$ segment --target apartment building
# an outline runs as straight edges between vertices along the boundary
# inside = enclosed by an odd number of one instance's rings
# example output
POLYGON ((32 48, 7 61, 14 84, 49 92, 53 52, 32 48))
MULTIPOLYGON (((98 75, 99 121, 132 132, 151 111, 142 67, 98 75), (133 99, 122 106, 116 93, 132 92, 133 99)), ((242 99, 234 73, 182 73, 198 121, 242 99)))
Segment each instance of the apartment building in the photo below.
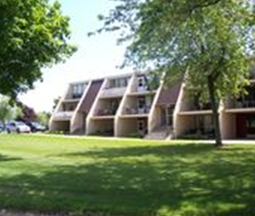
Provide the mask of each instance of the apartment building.
MULTIPOLYGON (((49 126, 51 131, 60 130, 70 134, 110 136, 121 137, 142 137, 150 139, 185 138, 212 138, 214 133, 212 121, 212 113, 210 103, 200 103, 198 98, 189 96, 185 89, 185 83, 179 82, 166 87, 161 81, 153 82, 157 85, 149 85, 150 81, 155 78, 150 75, 142 73, 133 73, 74 83, 71 83, 66 92, 59 102, 50 120, 49 126)), ((248 138, 255 138, 255 78, 251 77, 251 84, 247 89, 248 94, 239 98, 229 98, 220 105, 219 110, 221 131, 223 139, 248 138)))

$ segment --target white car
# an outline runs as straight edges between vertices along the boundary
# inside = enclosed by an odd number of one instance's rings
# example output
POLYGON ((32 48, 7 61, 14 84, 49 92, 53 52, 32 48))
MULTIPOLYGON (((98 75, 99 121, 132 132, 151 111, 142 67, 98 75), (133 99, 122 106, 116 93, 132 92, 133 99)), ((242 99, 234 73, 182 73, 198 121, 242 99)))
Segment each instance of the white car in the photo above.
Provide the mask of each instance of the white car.
POLYGON ((20 121, 11 121, 13 122, 9 122, 6 126, 6 129, 8 133, 14 132, 19 133, 30 133, 31 131, 30 127, 28 126, 24 123, 20 121))

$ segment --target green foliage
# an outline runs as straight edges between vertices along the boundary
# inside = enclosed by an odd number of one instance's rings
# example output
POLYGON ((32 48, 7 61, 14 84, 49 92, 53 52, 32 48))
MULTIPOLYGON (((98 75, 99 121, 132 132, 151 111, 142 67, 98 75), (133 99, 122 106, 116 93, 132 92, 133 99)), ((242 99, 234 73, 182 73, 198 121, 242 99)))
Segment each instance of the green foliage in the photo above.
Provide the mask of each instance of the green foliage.
POLYGON ((136 65, 140 69, 156 72, 163 76, 166 83, 172 82, 184 77, 186 84, 186 88, 190 94, 199 95, 202 101, 210 100, 212 107, 216 141, 217 145, 221 145, 221 141, 218 116, 218 111, 219 101, 230 95, 237 95, 244 91, 244 87, 248 84, 249 71, 251 62, 250 57, 255 53, 255 15, 254 11, 255 5, 254 1, 246 0, 170 0, 151 0, 147 1, 141 0, 116 0, 118 3, 115 9, 111 10, 108 16, 100 16, 100 19, 104 21, 104 27, 99 32, 103 30, 107 31, 122 30, 119 42, 127 41, 131 39, 131 42, 127 49, 124 65, 136 65))
POLYGON ((160 85, 160 79, 158 75, 159 74, 151 73, 147 75, 146 78, 146 83, 150 90, 157 90, 160 85))
POLYGON ((61 14, 61 8, 59 3, 55 1, 52 5, 46 0, 6 0, 0 2, 0 88, 0 93, 15 98, 19 92, 24 92, 33 87, 33 83, 38 80, 42 80, 42 74, 41 69, 63 61, 72 55, 76 48, 68 43, 70 37, 69 22, 69 18, 61 14))
POLYGON ((6 97, 2 96, 0 96, 0 123, 4 125, 5 125, 7 120, 10 120, 14 118, 20 113, 20 109, 15 106, 11 106, 10 101, 10 99, 6 97))
POLYGON ((53 100, 53 105, 52 110, 53 112, 56 108, 58 104, 61 99, 61 97, 59 96, 53 100))
POLYGON ((19 108, 20 108, 20 112, 18 116, 17 115, 17 120, 24 121, 24 122, 28 122, 35 121, 35 120, 37 117, 36 113, 35 113, 34 109, 26 105, 20 101, 17 101, 16 103, 19 108))
POLYGON ((59 135, 63 135, 66 133, 63 131, 59 131, 61 130, 56 131, 58 130, 54 131, 52 131, 48 130, 42 133, 47 134, 52 134, 59 135))
POLYGON ((128 133, 127 137, 132 138, 142 138, 145 136, 138 132, 134 132, 129 134, 128 133))
MULTIPOLYGON (((186 81, 189 92, 207 94, 207 79, 209 75, 215 84, 215 94, 217 98, 222 98, 230 94, 239 94, 243 86, 247 85, 247 79, 249 71, 249 66, 248 56, 254 53, 254 20, 253 5, 252 1, 234 0, 218 1, 220 0, 197 0, 193 1, 187 0, 175 0, 171 1, 165 0, 138 1, 132 0, 118 0, 119 4, 110 12, 109 16, 100 16, 104 23, 104 27, 99 31, 106 30, 115 30, 118 25, 122 31, 122 36, 119 41, 122 42, 131 39, 131 44, 127 49, 125 61, 126 64, 133 64, 143 69, 160 72, 165 74, 165 80, 169 81, 180 78, 185 71, 187 71, 186 81)), ((202 99, 207 97, 201 95, 202 99)))
POLYGON ((179 141, 165 142, 132 139, 128 140, 120 139, 82 138, 66 137, 54 135, 14 135, 0 135, 0 188, 1 194, 0 198, 1 208, 16 212, 39 212, 46 215, 58 215, 135 216, 253 216, 255 212, 254 176, 255 170, 255 145, 228 145, 225 149, 215 150, 211 145, 192 143, 183 143, 179 141))
POLYGON ((42 125, 46 126, 48 125, 51 114, 51 113, 43 111, 44 112, 39 112, 36 114, 37 118, 37 119, 42 125))

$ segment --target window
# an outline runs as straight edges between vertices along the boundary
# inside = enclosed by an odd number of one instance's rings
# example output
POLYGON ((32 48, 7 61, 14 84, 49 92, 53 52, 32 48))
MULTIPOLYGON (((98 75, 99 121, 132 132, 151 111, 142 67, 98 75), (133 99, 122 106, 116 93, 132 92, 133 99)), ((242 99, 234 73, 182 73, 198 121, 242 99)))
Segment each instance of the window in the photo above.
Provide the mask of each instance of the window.
POLYGON ((145 130, 145 122, 142 120, 138 120, 138 124, 137 127, 139 128, 137 128, 139 132, 144 132, 145 130))
POLYGON ((169 126, 173 126, 173 119, 174 105, 170 105, 169 108, 168 106, 166 110, 167 114, 167 123, 169 126))
POLYGON ((246 125, 248 133, 249 134, 255 134, 255 115, 252 115, 252 114, 247 117, 249 118, 246 118, 246 125))
POLYGON ((120 88, 125 87, 129 84, 128 83, 129 78, 127 77, 123 78, 121 78, 110 80, 109 87, 110 88, 120 88))
POLYGON ((146 77, 144 76, 139 76, 137 79, 137 91, 143 91, 147 90, 146 77))
POLYGON ((109 83, 109 88, 115 88, 116 84, 115 81, 117 80, 113 79, 115 80, 110 80, 109 83))
POLYGON ((205 135, 213 135, 214 131, 213 126, 213 122, 212 115, 206 115, 202 116, 197 116, 195 120, 196 121, 195 126, 196 130, 205 135))
POLYGON ((142 77, 138 77, 138 87, 142 87, 145 86, 145 78, 143 75, 142 77))
POLYGON ((82 96, 85 89, 85 86, 87 86, 83 83, 79 83, 81 84, 76 84, 72 85, 72 97, 75 98, 80 98, 82 96))
POLYGON ((120 83, 118 84, 122 87, 126 87, 127 86, 127 82, 128 83, 126 78, 123 78, 119 80, 120 83))
POLYGON ((116 114, 116 112, 119 106, 120 100, 111 100, 110 103, 110 109, 112 114, 116 114))
POLYGON ((138 108, 145 108, 146 104, 145 97, 139 97, 138 100, 138 108))
POLYGON ((153 96, 149 95, 148 96, 147 95, 145 99, 146 101, 146 105, 147 107, 151 107, 151 105, 153 101, 153 96))

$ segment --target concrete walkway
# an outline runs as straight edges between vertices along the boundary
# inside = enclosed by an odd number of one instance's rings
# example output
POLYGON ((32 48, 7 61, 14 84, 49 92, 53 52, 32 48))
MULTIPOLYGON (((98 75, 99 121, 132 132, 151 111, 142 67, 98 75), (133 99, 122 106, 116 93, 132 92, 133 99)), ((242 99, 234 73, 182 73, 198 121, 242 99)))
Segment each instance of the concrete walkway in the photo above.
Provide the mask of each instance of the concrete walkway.
MULTIPOLYGON (((48 134, 38 133, 34 133, 36 134, 23 134, 21 135, 30 136, 37 136, 50 137, 63 138, 82 139, 99 139, 103 140, 107 139, 112 140, 116 140, 141 141, 145 141, 145 139, 134 138, 116 137, 106 137, 94 136, 90 136, 66 135, 48 134)), ((200 144, 198 143, 205 144, 211 144, 215 143, 215 140, 191 140, 175 139, 171 140, 168 139, 164 140, 149 140, 147 141, 154 142, 170 142, 189 143, 195 143, 200 144)), ((223 144, 255 144, 255 140, 242 140, 236 139, 238 140, 223 140, 223 144)))
MULTIPOLYGON (((251 144, 255 144, 255 140, 223 140, 223 142, 222 140, 223 144, 241 144, 241 145, 245 144, 249 145, 251 144)), ((194 143, 209 144, 214 144, 215 142, 215 140, 196 140, 198 141, 193 140, 195 141, 191 141, 189 142, 193 143, 196 142, 194 143)))

